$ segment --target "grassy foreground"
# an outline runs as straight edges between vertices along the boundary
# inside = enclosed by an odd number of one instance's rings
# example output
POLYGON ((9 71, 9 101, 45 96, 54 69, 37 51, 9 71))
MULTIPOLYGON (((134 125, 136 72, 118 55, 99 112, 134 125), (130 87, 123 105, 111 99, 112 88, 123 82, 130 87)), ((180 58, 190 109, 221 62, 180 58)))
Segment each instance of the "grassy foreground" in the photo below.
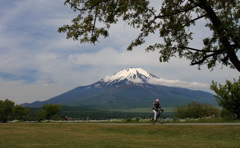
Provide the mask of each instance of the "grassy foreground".
POLYGON ((54 124, 42 123, 10 123, 6 124, 0 124, 0 148, 27 147, 60 147, 64 148, 69 147, 119 147, 158 147, 215 147, 217 148, 222 147, 240 147, 240 126, 204 126, 164 125, 105 125, 93 124, 89 125, 85 124, 72 124, 58 123, 54 124))

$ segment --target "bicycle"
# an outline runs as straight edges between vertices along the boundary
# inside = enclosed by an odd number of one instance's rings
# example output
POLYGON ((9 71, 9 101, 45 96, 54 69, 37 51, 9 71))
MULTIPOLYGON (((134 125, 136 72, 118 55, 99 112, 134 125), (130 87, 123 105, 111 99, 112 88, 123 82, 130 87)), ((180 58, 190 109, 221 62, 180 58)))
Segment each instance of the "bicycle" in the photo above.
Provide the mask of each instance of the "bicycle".
POLYGON ((150 119, 150 123, 155 124, 156 123, 163 124, 164 122, 163 111, 160 112, 159 110, 157 114, 157 119, 155 123, 154 118, 154 114, 155 113, 151 114, 150 119))

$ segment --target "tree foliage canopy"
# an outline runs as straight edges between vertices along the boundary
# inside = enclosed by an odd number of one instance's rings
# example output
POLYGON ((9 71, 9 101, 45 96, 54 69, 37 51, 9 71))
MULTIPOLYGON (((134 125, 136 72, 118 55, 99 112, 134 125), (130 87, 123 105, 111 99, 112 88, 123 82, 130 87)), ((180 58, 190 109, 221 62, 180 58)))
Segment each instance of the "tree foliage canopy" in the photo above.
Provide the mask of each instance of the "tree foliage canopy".
POLYGON ((200 66, 207 63, 208 68, 211 69, 215 67, 217 63, 222 63, 223 65, 232 67, 240 71, 240 62, 238 58, 237 53, 240 47, 240 28, 239 24, 240 12, 240 4, 239 0, 163 0, 161 8, 156 7, 149 5, 154 1, 148 0, 69 0, 65 0, 65 4, 69 4, 73 10, 79 13, 72 21, 72 25, 64 25, 58 29, 58 32, 67 32, 67 38, 73 38, 73 40, 80 40, 80 43, 84 43, 88 42, 93 43, 98 42, 99 36, 108 37, 109 35, 109 29, 112 25, 117 23, 120 19, 128 23, 131 27, 140 29, 140 34, 135 40, 131 42, 127 49, 131 50, 136 46, 142 45, 147 37, 151 34, 159 33, 160 37, 162 37, 164 41, 163 43, 156 43, 147 47, 146 50, 149 51, 160 50, 160 62, 168 62, 170 58, 175 56, 184 57, 191 61, 191 65, 196 65, 200 66), (205 21, 205 26, 212 32, 212 36, 203 39, 203 45, 200 50, 189 46, 195 32, 190 31, 190 27, 195 26, 197 22, 201 20, 205 21))
POLYGON ((12 101, 7 99, 4 101, 0 100, 0 121, 7 122, 10 115, 13 111, 14 107, 14 104, 16 104, 12 101))
POLYGON ((238 119, 240 119, 240 76, 237 82, 234 78, 234 82, 233 83, 228 80, 226 80, 226 84, 224 85, 219 84, 216 82, 212 81, 212 85, 209 87, 216 93, 215 97, 219 100, 217 100, 219 104, 219 105, 226 109, 232 113, 236 114, 238 119))
POLYGON ((41 107, 44 115, 47 120, 52 119, 60 113, 61 109, 61 105, 55 104, 49 103, 51 104, 46 103, 48 104, 45 104, 41 107))
POLYGON ((28 108, 23 107, 20 105, 16 105, 14 108, 13 112, 17 115, 17 119, 20 120, 24 120, 24 118, 30 111, 30 109, 28 108))
POLYGON ((8 99, 3 100, 5 101, 1 100, 0 101, 0 122, 6 122, 10 119, 15 119, 15 116, 17 116, 17 119, 22 120, 23 120, 26 115, 28 114, 29 110, 28 108, 23 107, 20 105, 15 105, 15 102, 12 101, 8 99))

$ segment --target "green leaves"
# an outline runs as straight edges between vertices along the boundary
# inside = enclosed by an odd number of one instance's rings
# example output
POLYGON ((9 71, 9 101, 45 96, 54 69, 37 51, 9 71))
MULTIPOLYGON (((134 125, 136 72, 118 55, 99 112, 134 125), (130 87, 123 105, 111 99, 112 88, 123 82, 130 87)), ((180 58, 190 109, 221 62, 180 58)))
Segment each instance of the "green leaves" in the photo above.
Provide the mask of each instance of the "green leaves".
POLYGON ((9 117, 12 112, 13 114, 14 104, 16 104, 12 101, 7 99, 4 101, 0 100, 0 121, 5 122, 7 122, 9 117))
POLYGON ((212 86, 211 84, 210 89, 214 91, 216 93, 215 97, 216 97, 219 104, 219 105, 233 113, 236 114, 238 119, 240 119, 240 76, 237 82, 234 78, 234 82, 233 83, 228 80, 226 80, 226 84, 225 85, 219 84, 216 82, 212 81, 212 86))
POLYGON ((47 120, 52 119, 54 119, 57 114, 61 111, 61 105, 55 104, 49 103, 51 104, 46 103, 48 104, 44 104, 41 108, 42 108, 42 111, 44 115, 47 120))
POLYGON ((58 29, 58 32, 63 32, 67 34, 67 39, 71 38, 74 40, 78 40, 82 43, 93 43, 98 42, 100 37, 104 37, 105 38, 109 36, 109 29, 112 25, 117 23, 120 19, 124 21, 130 26, 134 28, 139 28, 140 32, 136 39, 130 43, 126 50, 132 50, 135 46, 140 46, 145 43, 145 39, 151 34, 159 33, 159 37, 163 38, 163 42, 158 42, 146 48, 146 51, 152 50, 160 50, 160 62, 168 62, 173 57, 178 56, 181 58, 185 58, 191 61, 191 65, 196 65, 200 66, 206 64, 209 69, 213 69, 216 65, 218 63, 235 68, 240 72, 240 61, 236 55, 240 47, 240 29, 239 24, 240 12, 239 14, 240 2, 237 0, 213 0, 209 1, 205 0, 188 1, 182 0, 164 0, 160 9, 155 6, 150 6, 150 0, 91 0, 87 1, 83 0, 66 0, 64 4, 69 4, 73 10, 80 14, 72 20, 72 25, 64 25, 58 29), (194 47, 189 47, 189 43, 193 40, 193 34, 197 34, 199 30, 195 31, 190 28, 198 23, 200 19, 202 23, 213 35, 203 39, 203 45, 197 49, 194 47))
POLYGON ((26 108, 21 106, 22 105, 15 105, 15 102, 12 101, 8 99, 7 99, 3 101, 1 99, 0 102, 0 121, 3 122, 7 122, 10 118, 12 119, 16 119, 15 116, 17 116, 17 119, 22 120, 24 119, 24 116, 28 114, 29 110, 29 109, 26 108))

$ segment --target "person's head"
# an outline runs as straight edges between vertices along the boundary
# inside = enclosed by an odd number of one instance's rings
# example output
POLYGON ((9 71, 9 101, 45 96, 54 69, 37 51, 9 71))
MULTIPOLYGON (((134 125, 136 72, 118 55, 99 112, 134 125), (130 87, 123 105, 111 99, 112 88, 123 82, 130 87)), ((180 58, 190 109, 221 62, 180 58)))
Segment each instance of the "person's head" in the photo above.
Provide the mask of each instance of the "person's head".
POLYGON ((156 99, 155 102, 158 103, 159 103, 159 99, 156 99))

